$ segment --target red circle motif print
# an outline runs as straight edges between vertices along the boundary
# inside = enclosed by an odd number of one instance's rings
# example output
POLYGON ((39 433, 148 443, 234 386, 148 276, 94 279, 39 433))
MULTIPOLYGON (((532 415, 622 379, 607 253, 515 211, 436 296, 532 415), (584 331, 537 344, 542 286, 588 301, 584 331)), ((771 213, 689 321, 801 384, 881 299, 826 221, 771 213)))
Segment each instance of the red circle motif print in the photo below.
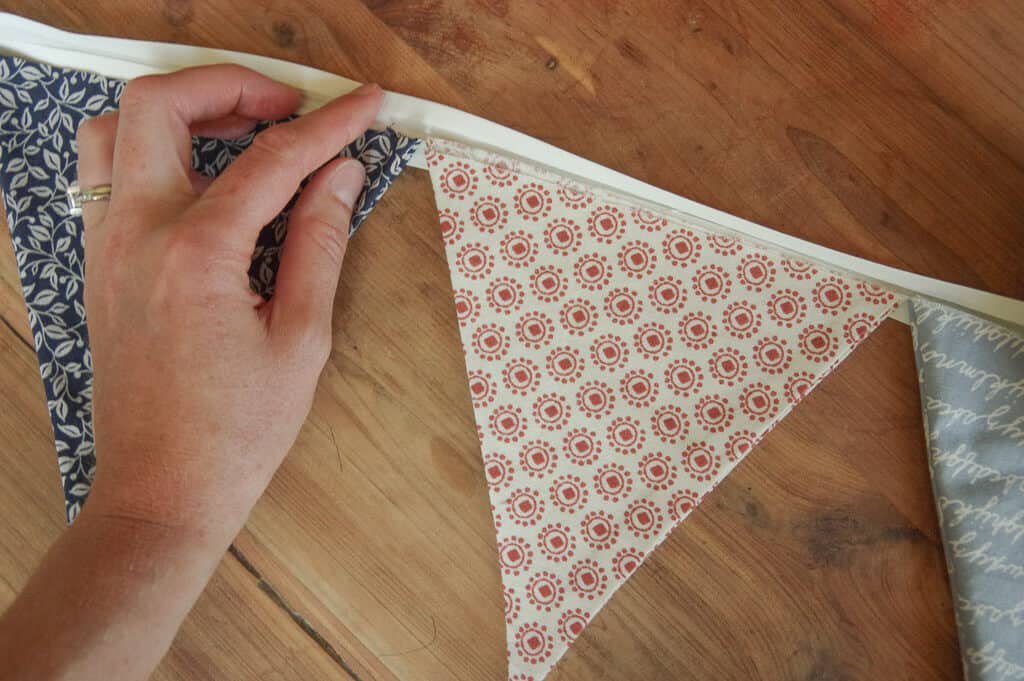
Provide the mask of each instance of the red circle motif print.
POLYGON ((678 396, 689 396, 698 392, 702 389, 704 382, 704 375, 698 364, 690 359, 678 359, 669 363, 665 371, 665 384, 678 396))
POLYGON ((591 430, 587 428, 574 428, 567 433, 563 441, 563 453, 567 460, 582 466, 587 466, 597 462, 602 450, 602 444, 597 435, 591 430))
POLYGON ((577 405, 584 415, 597 419, 602 418, 608 414, 615 405, 615 397, 609 385, 601 381, 588 381, 582 385, 576 393, 577 405))
POLYGON ((502 200, 493 196, 485 196, 477 199, 473 203, 469 213, 470 220, 476 229, 488 233, 493 233, 506 227, 509 219, 509 210, 502 200))
POLYGON ((646 434, 637 419, 629 416, 622 416, 612 420, 607 429, 609 445, 622 455, 632 455, 639 451, 643 446, 646 440, 646 434))
POLYGON ((672 335, 664 325, 659 323, 650 323, 639 326, 634 336, 634 349, 642 356, 649 360, 658 360, 671 353, 673 345, 672 335))
POLYGON ((789 368, 793 359, 792 352, 788 347, 785 341, 777 336, 761 338, 755 345, 753 351, 754 362, 761 371, 771 375, 780 374, 789 368))
POLYGON ((551 212, 552 200, 550 191, 541 184, 534 182, 529 182, 521 186, 516 192, 514 200, 515 209, 521 218, 532 221, 538 221, 544 218, 551 212))
POLYGON ((683 489, 675 492, 670 501, 668 507, 669 515, 673 523, 681 522, 699 504, 701 497, 695 492, 689 489, 683 489))
POLYGON ((721 256, 733 256, 739 253, 743 248, 738 239, 722 234, 708 234, 706 237, 710 247, 715 253, 721 256))
POLYGON ((640 551, 632 547, 628 547, 619 550, 613 558, 612 562, 614 574, 621 580, 625 580, 637 570, 643 561, 644 557, 640 551))
POLYGON ((465 230, 463 221, 453 209, 441 209, 439 212, 439 221, 442 237, 446 244, 450 246, 460 240, 465 230))
POLYGON ((530 277, 530 288, 539 301, 547 303, 555 302, 565 295, 568 287, 568 281, 561 268, 550 265, 542 265, 537 268, 530 277))
POLYGON ((823 313, 834 316, 838 315, 846 311, 852 305, 852 292, 849 284, 835 276, 829 276, 820 280, 815 287, 812 294, 812 298, 817 308, 823 313))
POLYGON ((523 624, 517 629, 515 637, 515 648, 520 659, 529 664, 534 665, 541 664, 550 658, 554 650, 554 641, 545 625, 536 622, 523 624))
POLYGON ((633 221, 636 225, 645 231, 650 232, 655 232, 659 231, 668 225, 668 220, 665 218, 645 209, 633 209, 630 214, 633 221))
POLYGON ((568 255, 578 252, 583 239, 581 227, 571 219, 565 218, 557 218, 550 222, 544 231, 544 242, 549 251, 562 255, 568 255))
POLYGON ((560 607, 565 597, 565 588, 560 580, 554 573, 547 571, 541 571, 533 575, 527 583, 526 590, 526 596, 531 605, 538 610, 549 612, 560 607))
POLYGON ((758 382, 746 386, 742 392, 739 399, 741 409, 748 418, 754 421, 763 422, 770 420, 778 414, 780 407, 780 399, 777 392, 766 384, 758 382))
POLYGON ((562 328, 572 335, 584 336, 594 331, 599 321, 599 316, 596 306, 584 297, 567 300, 560 310, 559 316, 562 328))
POLYGON ((652 434, 665 444, 676 444, 686 437, 689 431, 689 422, 681 408, 674 405, 667 405, 656 408, 651 418, 652 434))
POLYGON ((624 288, 617 288, 610 291, 604 298, 604 309, 609 318, 615 323, 621 325, 629 325, 635 323, 640 317, 643 307, 640 297, 634 291, 624 288))
POLYGON ((660 389, 652 373, 644 369, 634 369, 626 372, 620 382, 620 391, 624 400, 631 406, 638 409, 649 407, 658 396, 660 389))
POLYGON ((622 237, 626 227, 625 216, 621 210, 611 205, 604 205, 596 208, 591 212, 587 222, 588 230, 591 237, 599 242, 609 244, 614 243, 622 237))
POLYGON ((723 347, 716 350, 712 355, 709 361, 709 368, 710 372, 717 382, 724 386, 732 386, 743 381, 746 377, 748 372, 748 365, 742 353, 734 347, 723 347))
MULTIPOLYGON (((505 388, 514 394, 524 396, 535 392, 539 387, 541 380, 540 368, 531 360, 524 357, 509 359, 502 372, 502 380, 505 388)), ((473 387, 471 382, 471 395, 473 392, 473 387)))
POLYGON ((608 576, 606 570, 598 564, 595 560, 587 558, 575 563, 569 571, 569 585, 578 597, 592 600, 601 596, 607 588, 608 582, 608 576))
POLYGON ((826 362, 834 358, 838 350, 838 339, 831 329, 823 324, 811 324, 800 333, 799 340, 799 348, 801 353, 805 358, 815 362, 826 362))
POLYGON ((759 438, 755 433, 749 430, 740 430, 731 434, 726 443, 725 448, 725 453, 726 457, 731 463, 740 460, 750 452, 756 444, 759 438))
POLYGON ((565 474, 555 479, 549 489, 550 498, 554 505, 564 513, 574 513, 585 506, 589 497, 589 492, 579 475, 565 474))
POLYGON ((580 210, 584 209, 593 203, 594 198, 592 193, 585 188, 570 181, 563 181, 558 183, 556 194, 565 207, 574 210, 580 210))
POLYGON ((790 328, 800 324, 806 316, 808 307, 805 298, 795 290, 789 289, 780 289, 772 294, 768 301, 767 309, 770 318, 778 325, 790 328))
POLYGON ((551 431, 558 431, 568 423, 571 414, 568 402, 562 394, 552 392, 540 395, 534 402, 532 412, 535 422, 543 429, 551 431))
POLYGON ((594 485, 595 493, 601 496, 604 501, 614 503, 628 496, 632 490, 633 486, 632 477, 624 465, 612 462, 599 467, 594 476, 594 485))
POLYGON ((711 346, 716 340, 718 333, 717 325, 713 322, 708 314, 701 311, 688 313, 683 315, 679 322, 680 334, 684 343, 692 350, 702 350, 711 346))
POLYGON ((573 272, 576 284, 585 289, 595 291, 601 290, 608 285, 612 275, 612 270, 605 256, 598 254, 588 254, 582 256, 574 263, 573 272))
POLYGON ((557 563, 570 561, 574 556, 577 544, 576 533, 561 523, 553 523, 543 528, 538 535, 538 545, 540 552, 546 560, 557 563))
POLYGON ((527 541, 518 536, 510 536, 498 542, 499 561, 505 574, 516 576, 529 569, 532 564, 534 554, 527 541))
POLYGON ((486 323, 477 327, 473 334, 472 341, 473 348, 477 355, 481 359, 488 362, 501 360, 508 354, 510 345, 509 339, 503 327, 492 323, 486 323))
POLYGON ((476 170, 467 163, 459 161, 455 161, 447 168, 440 173, 438 184, 442 193, 454 200, 461 200, 473 195, 477 188, 479 182, 476 170))
POLYGON ((532 440, 524 445, 520 453, 520 466, 531 477, 543 478, 555 471, 558 458, 550 444, 542 440, 532 440))
POLYGON ((550 350, 546 357, 546 368, 550 377, 558 383, 574 383, 580 379, 584 370, 584 363, 581 353, 572 346, 557 346, 550 350))
POLYGON ((611 549, 619 539, 619 527, 609 512, 601 510, 588 512, 580 524, 580 533, 587 545, 594 550, 598 551, 611 549))
POLYGON ((693 276, 692 285, 694 294, 705 303, 713 304, 717 303, 729 295, 732 287, 731 280, 723 267, 715 264, 710 264, 699 268, 693 276))
POLYGON ((620 337, 613 334, 604 334, 595 339, 590 348, 590 356, 592 364, 603 371, 614 371, 623 367, 629 359, 629 349, 625 341, 620 337))
POLYGON ((542 519, 545 509, 545 504, 538 491, 530 488, 522 488, 514 491, 506 501, 506 511, 515 524, 525 527, 536 525, 542 519))
POLYGON ((522 438, 526 431, 527 423, 521 408, 513 405, 503 405, 494 408, 490 413, 489 422, 489 428, 492 436, 504 443, 516 442, 522 438))
POLYGON ((486 246, 479 243, 467 243, 458 250, 455 259, 456 266, 462 275, 469 279, 482 279, 490 275, 493 270, 494 262, 486 246))
POLYGON ((737 269, 737 275, 739 280, 748 291, 755 293, 760 293, 771 288, 774 283, 776 275, 776 266, 766 254, 758 252, 752 252, 743 257, 737 269))
POLYGON ((637 499, 630 503, 624 513, 625 524, 627 529, 640 539, 650 539, 660 534, 663 526, 663 516, 657 505, 648 499, 637 499))
POLYGON ((670 488, 676 480, 676 467, 667 456, 659 452, 649 452, 642 457, 638 465, 638 472, 640 478, 649 489, 661 491, 670 488))
POLYGON ((495 388, 493 379, 489 373, 479 370, 471 370, 467 372, 468 384, 474 408, 482 408, 490 405, 495 400, 495 388))
POLYGON ((632 241, 625 244, 618 252, 618 264, 620 271, 629 277, 640 279, 647 277, 654 271, 657 261, 654 248, 643 241, 632 241))
POLYGON ((504 262, 508 265, 515 268, 523 268, 531 266, 537 260, 538 248, 532 235, 522 230, 517 230, 506 235, 499 244, 499 251, 504 262))
POLYGON ((524 314, 516 324, 515 331, 518 342, 531 349, 538 349, 550 345, 554 332, 554 327, 550 318, 542 312, 531 311, 524 314))
POLYGON ((719 459, 710 445, 705 441, 691 443, 682 453, 682 462, 684 471, 695 481, 704 482, 711 480, 717 475, 721 465, 719 459))
POLYGON ((668 234, 662 241, 662 251, 667 260, 676 266, 685 267, 699 258, 703 247, 696 235, 689 230, 681 229, 668 234))
POLYGON ((558 629, 559 635, 562 641, 567 644, 571 644, 579 635, 586 626, 589 621, 589 615, 580 608, 565 610, 560 617, 558 623, 558 629))
POLYGON ((676 314, 684 308, 687 298, 685 286, 681 280, 670 276, 660 276, 653 280, 648 290, 648 297, 653 308, 664 314, 676 314))
POLYGON ((488 303, 492 309, 504 315, 508 315, 519 310, 523 305, 525 295, 522 285, 516 280, 510 277, 497 277, 489 285, 486 291, 486 295, 488 303))
POLYGON ((514 474, 514 468, 506 455, 498 453, 491 453, 484 456, 483 461, 485 474, 488 484, 491 489, 498 489, 510 487, 514 474))

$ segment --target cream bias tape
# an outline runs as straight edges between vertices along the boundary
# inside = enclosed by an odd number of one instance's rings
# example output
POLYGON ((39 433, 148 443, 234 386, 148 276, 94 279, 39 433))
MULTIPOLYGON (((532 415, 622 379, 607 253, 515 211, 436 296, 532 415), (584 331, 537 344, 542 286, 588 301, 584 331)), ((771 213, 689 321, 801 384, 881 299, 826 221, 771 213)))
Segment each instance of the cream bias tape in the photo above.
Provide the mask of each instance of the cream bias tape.
MULTIPOLYGON (((406 95, 388 92, 377 124, 382 127, 390 126, 405 134, 423 138, 436 137, 510 155, 589 184, 594 184, 682 214, 689 220, 708 229, 721 231, 783 249, 801 258, 846 271, 908 295, 936 300, 1016 325, 1024 324, 1024 302, 886 266, 805 241, 681 197, 563 150, 545 142, 458 109, 406 95)), ((191 46, 113 38, 70 33, 6 13, 0 13, 0 52, 20 55, 36 61, 96 72, 110 77, 125 79, 197 65, 226 62, 241 64, 293 85, 307 94, 300 112, 312 110, 332 98, 358 87, 358 82, 312 68, 280 60, 238 52, 191 46)), ((421 149, 409 164, 419 168, 427 167, 421 149)), ((901 306, 891 316, 907 324, 906 306, 901 306)))

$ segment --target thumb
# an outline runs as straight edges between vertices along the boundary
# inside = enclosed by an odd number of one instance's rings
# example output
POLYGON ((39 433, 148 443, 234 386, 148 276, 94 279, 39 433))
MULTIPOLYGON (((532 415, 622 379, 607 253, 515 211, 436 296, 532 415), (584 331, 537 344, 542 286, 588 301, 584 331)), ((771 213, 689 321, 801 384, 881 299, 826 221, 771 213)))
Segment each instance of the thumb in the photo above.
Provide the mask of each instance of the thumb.
POLYGON ((363 188, 365 173, 362 163, 353 159, 339 159, 322 167, 304 189, 291 213, 277 277, 271 316, 272 331, 294 337, 306 337, 310 332, 330 334, 333 303, 343 260, 347 247, 349 226, 354 206, 363 188))

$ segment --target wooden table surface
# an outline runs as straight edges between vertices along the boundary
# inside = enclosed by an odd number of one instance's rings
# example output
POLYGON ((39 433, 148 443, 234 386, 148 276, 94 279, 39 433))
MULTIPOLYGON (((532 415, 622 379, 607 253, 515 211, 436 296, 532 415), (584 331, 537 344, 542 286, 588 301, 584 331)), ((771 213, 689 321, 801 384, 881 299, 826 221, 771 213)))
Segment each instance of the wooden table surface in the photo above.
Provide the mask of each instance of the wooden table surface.
MULTIPOLYGON (((570 0, 531 3, 506 0, 251 0, 82 3, 75 0, 1 0, 0 8, 72 30, 251 51, 310 65, 464 108, 675 192, 824 245, 922 273, 1023 298, 1024 132, 1024 6, 1016 0, 768 0, 727 2, 570 0)), ((494 537, 443 254, 427 174, 412 169, 400 179, 351 245, 335 312, 334 350, 301 436, 156 674, 157 679, 501 680, 505 673, 504 625, 494 537)), ((890 320, 758 448, 667 541, 603 610, 550 679, 953 679, 961 675, 948 586, 930 494, 909 329, 890 320)), ((9 603, 62 525, 62 505, 49 425, 9 242, 0 239, 0 439, 5 465, 0 482, 0 604, 9 603)))

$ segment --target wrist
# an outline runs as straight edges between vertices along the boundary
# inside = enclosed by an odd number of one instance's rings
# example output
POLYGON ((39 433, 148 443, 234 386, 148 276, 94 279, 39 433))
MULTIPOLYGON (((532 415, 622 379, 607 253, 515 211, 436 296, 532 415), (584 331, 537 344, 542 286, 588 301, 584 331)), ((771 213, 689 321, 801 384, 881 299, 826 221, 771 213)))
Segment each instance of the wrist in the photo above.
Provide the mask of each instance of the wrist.
POLYGON ((75 525, 82 522, 106 533, 116 535, 118 540, 150 550, 168 550, 197 552, 208 551, 220 557, 245 523, 251 505, 236 499, 228 481, 218 482, 179 455, 166 456, 151 452, 145 455, 122 456, 105 449, 89 496, 75 525))

